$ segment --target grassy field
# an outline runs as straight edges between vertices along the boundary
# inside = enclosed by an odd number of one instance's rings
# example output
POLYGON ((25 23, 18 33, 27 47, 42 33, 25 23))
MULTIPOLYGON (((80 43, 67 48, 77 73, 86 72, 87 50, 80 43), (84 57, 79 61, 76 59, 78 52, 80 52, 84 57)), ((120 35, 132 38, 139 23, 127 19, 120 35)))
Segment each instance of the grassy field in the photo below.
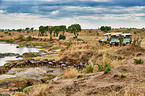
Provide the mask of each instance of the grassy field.
POLYGON ((93 96, 108 95, 112 96, 116 95, 131 96, 144 96, 145 93, 138 90, 144 90, 145 86, 145 72, 144 70, 145 66, 144 62, 145 58, 145 31, 144 29, 113 29, 109 32, 113 33, 117 32, 128 33, 132 33, 132 41, 139 37, 139 41, 142 39, 141 46, 136 45, 119 46, 115 46, 111 47, 106 45, 102 46, 98 43, 98 40, 102 39, 104 32, 98 29, 83 29, 79 34, 78 39, 74 39, 72 33, 65 32, 66 40, 59 40, 58 37, 53 37, 52 41, 49 40, 49 35, 42 37, 38 36, 39 31, 34 31, 29 33, 25 32, 10 32, 6 33, 4 32, 0 32, 0 41, 7 41, 18 44, 22 45, 29 44, 33 47, 39 47, 49 52, 51 51, 52 53, 46 56, 38 57, 34 58, 37 60, 46 59, 51 59, 60 60, 68 62, 73 62, 73 64, 79 64, 80 62, 89 63, 84 70, 78 70, 71 68, 65 70, 63 75, 59 76, 60 78, 57 82, 54 81, 51 86, 47 84, 44 86, 33 87, 31 90, 27 90, 27 92, 21 93, 16 93, 15 96, 21 96, 19 95, 28 96, 47 96, 48 94, 54 96, 60 94, 60 96, 68 95, 72 96, 76 96, 80 95, 85 96, 89 96, 87 95, 93 96), (67 89, 66 86, 70 86, 69 85, 73 88, 67 89), (27 37, 30 35, 32 38, 28 40, 27 37), (79 82, 78 85, 74 82, 79 82))

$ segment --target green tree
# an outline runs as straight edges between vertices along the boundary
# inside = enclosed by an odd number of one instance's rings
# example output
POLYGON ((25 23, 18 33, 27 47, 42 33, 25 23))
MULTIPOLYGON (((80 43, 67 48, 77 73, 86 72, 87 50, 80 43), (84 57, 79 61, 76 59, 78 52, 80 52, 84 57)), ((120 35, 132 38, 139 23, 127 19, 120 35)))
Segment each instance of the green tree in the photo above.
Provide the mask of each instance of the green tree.
POLYGON ((54 29, 54 27, 50 26, 46 26, 48 27, 48 31, 50 35, 50 40, 52 40, 52 33, 54 29))
POLYGON ((30 28, 26 27, 25 30, 26 31, 30 30, 30 28))
POLYGON ((109 26, 101 26, 100 30, 106 32, 110 31, 111 29, 111 27, 109 26))
POLYGON ((54 26, 54 36, 58 37, 59 31, 60 31, 60 27, 58 26, 54 26))
POLYGON ((39 28, 39 32, 40 36, 44 36, 45 30, 44 26, 40 26, 39 28))
POLYGON ((33 32, 34 28, 33 26, 30 30, 33 32))
POLYGON ((72 32, 73 34, 74 32, 74 38, 77 38, 78 36, 78 32, 82 31, 81 30, 81 26, 78 24, 72 24, 72 25, 68 27, 68 31, 72 32))
POLYGON ((60 25, 60 31, 63 31, 63 36, 66 30, 66 26, 64 25, 60 25))
POLYGON ((22 32, 22 29, 17 29, 18 32, 22 32))

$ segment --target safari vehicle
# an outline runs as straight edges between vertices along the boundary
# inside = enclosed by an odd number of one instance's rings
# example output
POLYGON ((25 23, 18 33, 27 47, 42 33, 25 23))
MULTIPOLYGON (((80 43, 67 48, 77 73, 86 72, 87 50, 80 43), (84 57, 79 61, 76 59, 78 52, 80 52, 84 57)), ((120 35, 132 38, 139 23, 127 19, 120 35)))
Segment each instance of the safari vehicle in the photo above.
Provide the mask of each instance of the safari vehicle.
POLYGON ((111 35, 111 33, 107 33, 103 35, 105 36, 104 39, 100 40, 99 39, 99 43, 102 45, 107 44, 109 44, 111 35))
POLYGON ((131 43, 132 39, 131 37, 133 36, 129 33, 124 33, 126 34, 121 34, 122 38, 123 47, 124 46, 127 44, 131 44, 132 42, 131 43))
POLYGON ((115 46, 119 45, 119 42, 118 37, 121 36, 121 32, 117 33, 108 33, 104 34, 105 38, 103 40, 99 40, 99 42, 101 45, 105 44, 109 44, 110 46, 115 45, 115 46))
POLYGON ((119 39, 117 38, 121 37, 121 32, 119 33, 112 33, 111 35, 110 42, 110 46, 114 45, 117 46, 119 45, 119 39))

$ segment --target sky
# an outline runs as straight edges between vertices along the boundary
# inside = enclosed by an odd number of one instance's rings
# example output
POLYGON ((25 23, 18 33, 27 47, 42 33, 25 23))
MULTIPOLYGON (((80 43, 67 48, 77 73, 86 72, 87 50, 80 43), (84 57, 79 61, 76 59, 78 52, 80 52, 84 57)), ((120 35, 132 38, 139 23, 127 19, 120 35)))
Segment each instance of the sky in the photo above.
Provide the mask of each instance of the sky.
POLYGON ((145 27, 145 0, 0 0, 0 29, 4 28, 5 29, 10 28, 8 29, 19 28, 33 27, 37 30, 40 25, 47 26, 45 25, 51 26, 64 25, 69 26, 72 24, 80 24, 83 29, 96 29, 102 26, 110 26, 114 28, 126 27, 127 28, 141 28, 145 27))

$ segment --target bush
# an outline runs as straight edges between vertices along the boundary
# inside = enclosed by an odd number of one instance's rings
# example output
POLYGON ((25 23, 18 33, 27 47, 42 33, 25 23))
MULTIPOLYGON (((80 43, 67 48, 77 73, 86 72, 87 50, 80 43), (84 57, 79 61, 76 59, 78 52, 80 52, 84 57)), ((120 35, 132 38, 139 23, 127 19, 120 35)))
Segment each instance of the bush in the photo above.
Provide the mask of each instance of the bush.
POLYGON ((94 69, 93 65, 90 64, 86 66, 84 70, 85 73, 91 73, 95 70, 94 69))
POLYGON ((38 54, 34 52, 32 53, 24 53, 23 56, 26 57, 37 57, 38 55, 38 54))
POLYGON ((132 59, 134 60, 134 64, 143 64, 144 62, 141 58, 139 59, 132 59))
POLYGON ((100 33, 97 33, 97 37, 99 34, 100 33))
POLYGON ((77 69, 73 68, 69 68, 65 70, 64 69, 63 78, 73 78, 77 76, 78 74, 78 73, 77 69))
POLYGON ((134 32, 134 34, 137 34, 137 32, 134 32))
POLYGON ((7 34, 10 35, 11 35, 11 33, 7 34))
POLYGON ((29 42, 32 38, 30 34, 27 38, 27 39, 29 42))
POLYGON ((110 67, 106 67, 104 71, 104 74, 106 74, 110 71, 110 67))
POLYGON ((64 41, 66 38, 66 36, 65 36, 61 34, 60 33, 59 40, 63 39, 64 41))
POLYGON ((4 32, 4 34, 8 34, 8 32, 4 32))
POLYGON ((127 76, 123 74, 122 75, 121 73, 121 77, 124 78, 127 76))
POLYGON ((30 31, 27 31, 27 33, 30 33, 30 31))

